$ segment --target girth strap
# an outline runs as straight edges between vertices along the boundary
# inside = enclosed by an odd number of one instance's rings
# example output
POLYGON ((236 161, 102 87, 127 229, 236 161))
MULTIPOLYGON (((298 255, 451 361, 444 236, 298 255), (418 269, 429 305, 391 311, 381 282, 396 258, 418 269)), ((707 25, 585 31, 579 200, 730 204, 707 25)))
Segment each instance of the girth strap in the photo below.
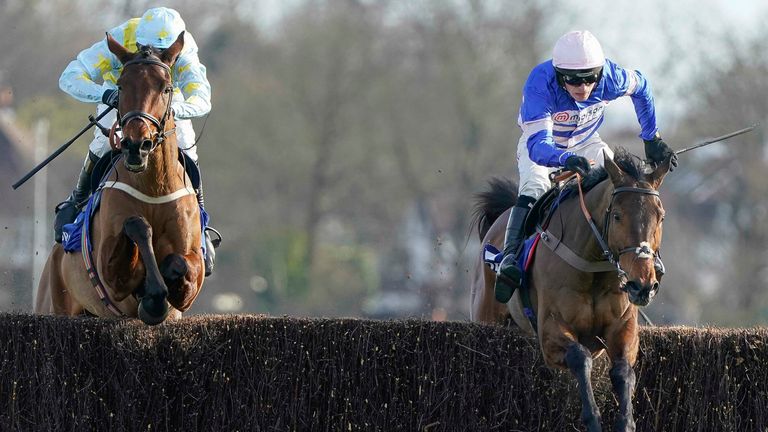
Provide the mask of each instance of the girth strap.
POLYGON ((100 197, 100 192, 97 192, 89 201, 85 210, 86 213, 82 230, 81 239, 81 249, 85 266, 90 282, 94 287, 104 307, 116 316, 121 317, 126 317, 126 314, 118 308, 111 299, 107 290, 98 275, 95 262, 91 248, 90 237, 90 220, 93 213, 96 202, 100 197))

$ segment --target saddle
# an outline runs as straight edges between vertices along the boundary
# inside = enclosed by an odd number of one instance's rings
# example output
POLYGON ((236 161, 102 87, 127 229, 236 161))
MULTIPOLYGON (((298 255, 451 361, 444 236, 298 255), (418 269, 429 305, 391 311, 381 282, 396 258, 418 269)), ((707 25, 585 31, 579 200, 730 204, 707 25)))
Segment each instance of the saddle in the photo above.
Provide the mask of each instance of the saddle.
POLYGON ((549 220, 557 207, 562 201, 571 194, 562 194, 566 187, 555 186, 547 191, 536 201, 525 219, 525 223, 523 226, 523 236, 527 238, 537 233, 541 228, 546 229, 549 224, 549 220))

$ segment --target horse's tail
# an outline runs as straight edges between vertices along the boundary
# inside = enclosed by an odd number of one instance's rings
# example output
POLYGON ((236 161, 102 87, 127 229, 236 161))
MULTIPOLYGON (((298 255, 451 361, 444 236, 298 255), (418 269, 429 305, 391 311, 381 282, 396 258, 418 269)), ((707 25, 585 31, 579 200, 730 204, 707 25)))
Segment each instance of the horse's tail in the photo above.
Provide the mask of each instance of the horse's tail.
POLYGON ((492 177, 489 181, 489 189, 475 194, 475 203, 472 214, 472 225, 476 225, 481 240, 484 238, 494 221, 505 211, 510 208, 516 203, 518 186, 515 182, 507 178, 492 177))

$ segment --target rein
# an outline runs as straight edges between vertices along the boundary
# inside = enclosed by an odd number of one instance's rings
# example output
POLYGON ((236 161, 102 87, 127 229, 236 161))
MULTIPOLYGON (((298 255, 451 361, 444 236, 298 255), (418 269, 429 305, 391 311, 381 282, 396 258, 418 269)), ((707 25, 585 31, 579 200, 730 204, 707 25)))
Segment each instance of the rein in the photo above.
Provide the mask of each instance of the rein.
POLYGON ((613 204, 616 195, 620 193, 637 193, 655 196, 659 197, 659 191, 649 188, 627 187, 621 187, 615 188, 611 195, 611 199, 605 215, 602 234, 598 229, 584 201, 584 194, 581 185, 581 176, 577 173, 576 178, 579 194, 580 207, 585 218, 600 246, 603 252, 603 256, 615 267, 620 279, 626 278, 627 273, 621 268, 618 258, 623 254, 629 252, 634 252, 640 258, 654 258, 656 254, 647 242, 642 242, 639 246, 623 248, 616 255, 611 251, 606 241, 610 223, 610 214, 613 204))

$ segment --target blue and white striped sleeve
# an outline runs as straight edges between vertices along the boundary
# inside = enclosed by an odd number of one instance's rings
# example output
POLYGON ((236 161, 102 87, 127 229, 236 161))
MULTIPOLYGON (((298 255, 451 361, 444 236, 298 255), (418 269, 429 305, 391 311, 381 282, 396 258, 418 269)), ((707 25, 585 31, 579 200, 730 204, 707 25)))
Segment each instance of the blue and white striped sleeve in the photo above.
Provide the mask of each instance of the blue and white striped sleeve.
POLYGON ((548 95, 532 86, 526 85, 523 91, 523 100, 520 111, 520 125, 524 135, 528 135, 527 146, 530 159, 537 164, 549 167, 559 167, 563 165, 565 159, 573 153, 556 148, 553 136, 553 121, 551 115, 552 111, 548 95))

